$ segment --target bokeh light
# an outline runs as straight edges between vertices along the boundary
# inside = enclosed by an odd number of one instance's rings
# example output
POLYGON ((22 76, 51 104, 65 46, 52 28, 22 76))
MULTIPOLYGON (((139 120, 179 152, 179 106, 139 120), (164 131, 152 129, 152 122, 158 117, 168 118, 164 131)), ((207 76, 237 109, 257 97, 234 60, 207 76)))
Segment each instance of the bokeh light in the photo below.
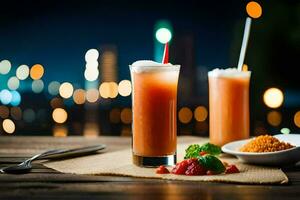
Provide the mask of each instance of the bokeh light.
POLYGON ((0 118, 4 119, 9 117, 9 108, 7 106, 1 105, 0 108, 0 118))
POLYGON ((10 104, 13 106, 18 106, 21 102, 21 96, 19 92, 17 91, 11 91, 12 97, 10 104))
POLYGON ((35 93, 41 93, 42 92, 44 88, 44 84, 42 80, 34 80, 32 83, 32 91, 35 93))
POLYGON ((207 111, 206 107, 202 106, 199 106, 195 109, 194 114, 194 119, 195 117, 196 121, 201 122, 206 120, 208 115, 208 111, 207 111))
POLYGON ((123 80, 119 83, 118 87, 118 91, 120 95, 125 97, 130 95, 132 91, 131 84, 132 83, 128 80, 123 80))
MULTIPOLYGON (((73 94, 73 99, 76 104, 84 104, 86 99, 86 95, 85 90, 81 89, 76 89, 73 94)), ((98 94, 98 91, 97 92, 98 94)))
POLYGON ((193 114, 193 113, 189 108, 185 107, 184 107, 182 108, 181 108, 178 115, 179 119, 180 122, 183 123, 187 124, 188 123, 192 120, 193 114))
POLYGON ((50 104, 53 109, 63 107, 64 105, 63 99, 58 97, 53 98, 50 102, 50 104))
POLYGON ((115 98, 118 94, 118 84, 114 82, 105 82, 101 84, 99 88, 99 92, 101 97, 104 98, 115 98))
POLYGON ((44 73, 44 69, 42 65, 40 64, 35 64, 35 66, 34 64, 30 70, 30 77, 34 80, 36 80, 41 79, 44 73))
POLYGON ((258 126, 256 127, 255 127, 254 131, 254 135, 262 135, 269 134, 269 133, 265 127, 263 126, 258 126))
POLYGON ((56 81, 51 81, 53 82, 50 82, 48 86, 48 90, 49 94, 54 95, 52 96, 58 95, 60 86, 60 83, 56 81))
POLYGON ((18 78, 14 76, 10 78, 9 79, 7 83, 8 88, 11 90, 17 90, 19 88, 20 82, 18 78))
POLYGON ((104 98, 109 98, 109 84, 108 82, 104 82, 100 84, 99 91, 101 97, 104 98))
POLYGON ((282 120, 282 116, 280 112, 276 111, 270 111, 267 115, 267 120, 270 125, 275 126, 279 126, 281 124, 282 120))
POLYGON ((88 91, 87 89, 86 96, 86 100, 91 103, 93 103, 97 101, 99 97, 99 91, 96 89, 89 89, 88 91))
POLYGON ((294 122, 296 126, 300 128, 300 111, 296 112, 296 114, 294 116, 294 122))
POLYGON ((20 120, 22 117, 22 111, 20 107, 12 107, 10 110, 10 114, 12 118, 16 120, 20 120))
POLYGON ((131 136, 132 135, 132 131, 130 126, 123 126, 121 130, 121 135, 119 136, 126 137, 131 136))
POLYGON ((97 123, 95 123, 87 122, 86 124, 85 122, 84 130, 83 135, 84 133, 84 137, 92 138, 96 138, 99 134, 99 128, 97 123))
POLYGON ((11 64, 10 61, 6 60, 2 60, 0 63, 0 74, 4 74, 2 75, 8 74, 11 68, 11 64))
POLYGON ((55 125, 53 129, 53 136, 56 137, 66 137, 68 134, 68 130, 66 126, 60 125, 55 125))
POLYGON ((115 51, 111 49, 107 49, 102 53, 101 60, 101 67, 100 65, 101 73, 101 78, 103 81, 104 82, 109 82, 117 80, 117 70, 116 72, 117 66, 117 56, 116 51, 115 51))
POLYGON ((85 67, 88 69, 98 69, 99 64, 97 60, 92 60, 88 62, 87 62, 85 67))
POLYGON ((290 134, 291 130, 288 128, 283 128, 279 131, 283 134, 290 134))
POLYGON ((263 98, 264 102, 268 107, 273 108, 277 108, 281 106, 284 100, 284 96, 282 91, 280 89, 276 88, 268 88, 264 93, 263 98))
POLYGON ((85 57, 86 62, 91 62, 97 60, 99 56, 99 53, 97 49, 90 49, 86 52, 85 57))
POLYGON ((247 64, 243 64, 242 69, 242 71, 248 71, 248 65, 247 64))
POLYGON ((246 6, 246 10, 249 16, 253 18, 259 18, 262 14, 262 8, 259 3, 255 2, 256 1, 253 1, 249 2, 246 6))
POLYGON ((90 81, 94 81, 97 80, 98 76, 99 76, 99 72, 98 69, 94 69, 86 68, 84 72, 84 76, 86 80, 90 81))
POLYGON ((68 116, 67 112, 62 108, 57 108, 53 110, 52 115, 53 120, 57 123, 63 123, 67 120, 68 116))
POLYGON ((19 80, 26 80, 24 79, 28 78, 30 71, 29 67, 26 65, 21 65, 17 68, 16 73, 16 75, 19 80))
POLYGON ((114 98, 117 97, 118 93, 118 84, 114 82, 109 82, 109 86, 110 90, 108 91, 110 91, 109 96, 110 98, 114 98))
POLYGON ((13 121, 9 119, 5 119, 2 123, 3 129, 6 133, 11 134, 15 131, 15 125, 13 121))
POLYGON ((35 119, 36 115, 33 109, 25 109, 23 112, 23 120, 28 123, 32 123, 35 119))
POLYGON ((172 34, 170 30, 166 28, 159 28, 156 32, 155 37, 156 35, 156 39, 161 43, 164 44, 170 41, 172 37, 172 34))
POLYGON ((72 84, 68 82, 65 82, 61 84, 59 89, 59 93, 61 97, 66 98, 66 99, 71 97, 73 93, 73 89, 74 91, 72 84))
POLYGON ((10 103, 12 99, 12 95, 10 91, 6 89, 3 89, 0 93, 0 100, 2 104, 6 105, 10 103))
POLYGON ((109 116, 109 118, 110 122, 116 124, 120 122, 120 115, 121 113, 119 108, 114 108, 110 111, 109 116))
POLYGON ((121 112, 120 118, 121 116, 121 121, 125 124, 130 124, 132 121, 132 110, 129 108, 124 108, 121 112))

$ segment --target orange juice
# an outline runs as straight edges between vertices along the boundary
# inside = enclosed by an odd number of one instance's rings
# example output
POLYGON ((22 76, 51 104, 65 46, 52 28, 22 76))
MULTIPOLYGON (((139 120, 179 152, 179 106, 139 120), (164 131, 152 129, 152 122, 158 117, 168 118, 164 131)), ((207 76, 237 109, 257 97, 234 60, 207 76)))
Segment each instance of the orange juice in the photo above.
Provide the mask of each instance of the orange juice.
POLYGON ((138 61, 130 66, 133 89, 132 99, 133 107, 133 127, 132 146, 134 159, 134 163, 138 165, 148 166, 167 165, 171 165, 175 162, 177 129, 176 124, 177 90, 177 86, 179 71, 179 66, 167 64, 161 64, 150 61, 138 61), (170 160, 168 156, 172 157, 172 163, 165 161, 170 160))
POLYGON ((249 138, 249 88, 250 78, 251 72, 247 71, 245 72, 239 71, 236 69, 230 69, 222 70, 216 69, 208 73, 209 81, 209 130, 210 128, 209 134, 210 142, 220 146, 232 141, 249 138))

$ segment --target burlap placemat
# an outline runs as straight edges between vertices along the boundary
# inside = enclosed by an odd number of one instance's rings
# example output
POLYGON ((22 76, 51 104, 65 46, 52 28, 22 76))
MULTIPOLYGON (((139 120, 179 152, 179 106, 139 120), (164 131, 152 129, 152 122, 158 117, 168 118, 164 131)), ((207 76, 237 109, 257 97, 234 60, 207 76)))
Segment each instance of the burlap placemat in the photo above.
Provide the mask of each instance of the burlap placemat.
MULTIPOLYGON (((244 164, 238 161, 238 159, 226 156, 221 156, 221 159, 229 163, 236 164, 241 172, 234 174, 228 174, 204 176, 189 176, 166 174, 161 175, 155 173, 155 168, 144 168, 138 167, 132 164, 131 151, 130 149, 121 150, 121 151, 110 152, 82 157, 74 158, 61 161, 50 161, 43 163, 46 167, 48 167, 64 173, 98 175, 105 175, 126 176, 148 178, 155 178, 171 180, 198 181, 232 182, 235 183, 264 184, 283 184, 288 182, 287 176, 283 173, 281 169, 244 164)), ((182 160, 184 156, 184 151, 189 144, 179 144, 177 149, 178 151, 178 161, 182 160)))

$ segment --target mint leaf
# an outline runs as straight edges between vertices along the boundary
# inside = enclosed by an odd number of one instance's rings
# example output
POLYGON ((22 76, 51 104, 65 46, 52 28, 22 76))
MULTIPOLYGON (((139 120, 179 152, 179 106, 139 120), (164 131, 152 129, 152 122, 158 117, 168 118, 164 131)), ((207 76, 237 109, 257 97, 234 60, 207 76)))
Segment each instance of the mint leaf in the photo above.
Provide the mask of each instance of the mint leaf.
POLYGON ((184 159, 195 158, 197 158, 199 156, 199 152, 201 151, 200 145, 196 144, 192 144, 194 145, 190 145, 185 151, 186 153, 184 159))
POLYGON ((200 146, 199 144, 193 144, 188 147, 185 151, 186 153, 184 158, 186 159, 193 158, 197 158, 199 156, 200 152, 207 152, 205 153, 213 155, 217 155, 221 154, 221 149, 220 147, 210 143, 207 143, 200 146))
POLYGON ((212 155, 207 154, 204 156, 199 156, 198 159, 199 163, 205 168, 219 174, 219 173, 223 173, 225 170, 226 169, 222 162, 216 157, 212 155))
POLYGON ((214 155, 218 155, 221 154, 221 148, 219 146, 209 143, 205 143, 207 144, 203 144, 200 148, 202 152, 203 151, 207 153, 208 154, 214 155))

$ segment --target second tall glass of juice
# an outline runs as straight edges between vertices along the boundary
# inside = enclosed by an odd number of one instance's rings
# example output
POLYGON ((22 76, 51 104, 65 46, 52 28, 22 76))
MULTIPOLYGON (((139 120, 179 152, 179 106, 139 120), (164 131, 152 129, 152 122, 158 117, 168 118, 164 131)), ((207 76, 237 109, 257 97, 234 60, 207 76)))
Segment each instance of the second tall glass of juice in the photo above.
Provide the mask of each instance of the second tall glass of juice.
POLYGON ((131 75, 133 90, 132 98, 133 116, 133 127, 132 145, 133 161, 135 165, 152 167, 162 165, 174 165, 176 161, 177 125, 176 127, 177 87, 180 65, 162 64, 151 61, 137 61, 130 66, 131 75))
POLYGON ((249 87, 251 71, 240 71, 234 68, 230 68, 228 69, 216 69, 208 73, 209 83, 209 121, 210 119, 209 126, 210 130, 209 132, 210 142, 220 146, 232 141, 249 138, 249 87))

